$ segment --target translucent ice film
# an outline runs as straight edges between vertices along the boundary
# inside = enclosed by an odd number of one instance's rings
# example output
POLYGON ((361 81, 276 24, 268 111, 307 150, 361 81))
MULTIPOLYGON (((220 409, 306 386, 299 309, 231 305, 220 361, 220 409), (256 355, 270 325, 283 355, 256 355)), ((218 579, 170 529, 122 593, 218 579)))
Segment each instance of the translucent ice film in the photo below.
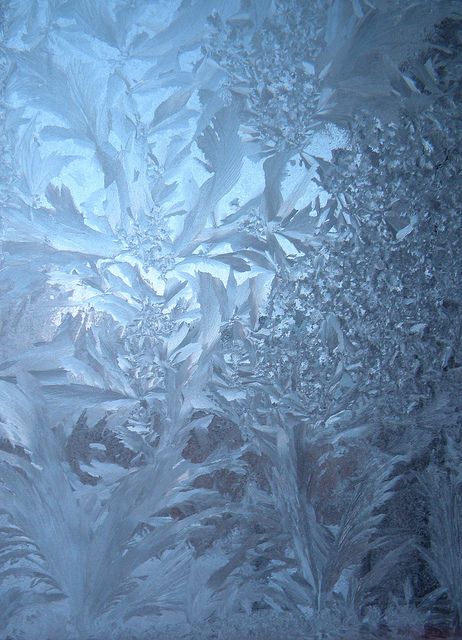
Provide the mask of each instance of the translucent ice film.
POLYGON ((409 640, 462 637, 462 2, 453 0, 1 0, 0 17, 0 640, 409 640))

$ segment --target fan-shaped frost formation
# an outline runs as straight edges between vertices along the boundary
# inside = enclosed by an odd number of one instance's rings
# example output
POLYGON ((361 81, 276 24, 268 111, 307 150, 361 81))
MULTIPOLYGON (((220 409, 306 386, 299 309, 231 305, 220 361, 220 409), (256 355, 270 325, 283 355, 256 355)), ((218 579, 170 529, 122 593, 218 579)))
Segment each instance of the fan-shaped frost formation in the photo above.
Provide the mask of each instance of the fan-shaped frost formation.
POLYGON ((341 639, 458 637, 462 629, 462 361, 461 332, 462 4, 455 0, 5 0, 1 3, 0 216, 0 637, 11 640, 166 639, 341 639))

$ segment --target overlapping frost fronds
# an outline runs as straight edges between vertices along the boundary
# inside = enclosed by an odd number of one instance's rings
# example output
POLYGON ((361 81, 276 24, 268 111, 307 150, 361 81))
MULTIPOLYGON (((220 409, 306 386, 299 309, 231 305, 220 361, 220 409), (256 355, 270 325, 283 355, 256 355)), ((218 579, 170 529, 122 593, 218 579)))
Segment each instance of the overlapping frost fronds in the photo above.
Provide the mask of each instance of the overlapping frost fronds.
POLYGON ((460 542, 461 280, 461 10, 458 1, 412 2, 405 0, 107 0, 21 0, 1 3, 0 106, 0 623, 5 638, 39 638, 184 637, 404 637, 461 631, 460 542))

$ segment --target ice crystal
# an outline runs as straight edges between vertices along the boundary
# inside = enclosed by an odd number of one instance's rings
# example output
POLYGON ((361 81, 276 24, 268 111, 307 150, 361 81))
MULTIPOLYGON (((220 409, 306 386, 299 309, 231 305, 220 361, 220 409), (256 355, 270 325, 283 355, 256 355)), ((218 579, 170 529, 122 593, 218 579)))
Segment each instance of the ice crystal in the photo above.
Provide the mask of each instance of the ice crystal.
POLYGON ((461 631, 461 303, 461 10, 458 1, 356 0, 132 0, 20 0, 1 3, 0 92, 0 636, 14 640, 125 638, 375 638, 456 637, 461 631))

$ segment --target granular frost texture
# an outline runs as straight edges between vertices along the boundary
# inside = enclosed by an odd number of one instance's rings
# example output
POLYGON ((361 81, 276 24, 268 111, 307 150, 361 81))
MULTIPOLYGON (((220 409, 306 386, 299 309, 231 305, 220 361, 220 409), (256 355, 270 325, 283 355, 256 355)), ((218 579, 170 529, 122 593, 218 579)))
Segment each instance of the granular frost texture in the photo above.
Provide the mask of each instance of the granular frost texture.
POLYGON ((2 0, 0 12, 0 638, 7 640, 381 640, 462 638, 462 4, 454 0, 2 0))

